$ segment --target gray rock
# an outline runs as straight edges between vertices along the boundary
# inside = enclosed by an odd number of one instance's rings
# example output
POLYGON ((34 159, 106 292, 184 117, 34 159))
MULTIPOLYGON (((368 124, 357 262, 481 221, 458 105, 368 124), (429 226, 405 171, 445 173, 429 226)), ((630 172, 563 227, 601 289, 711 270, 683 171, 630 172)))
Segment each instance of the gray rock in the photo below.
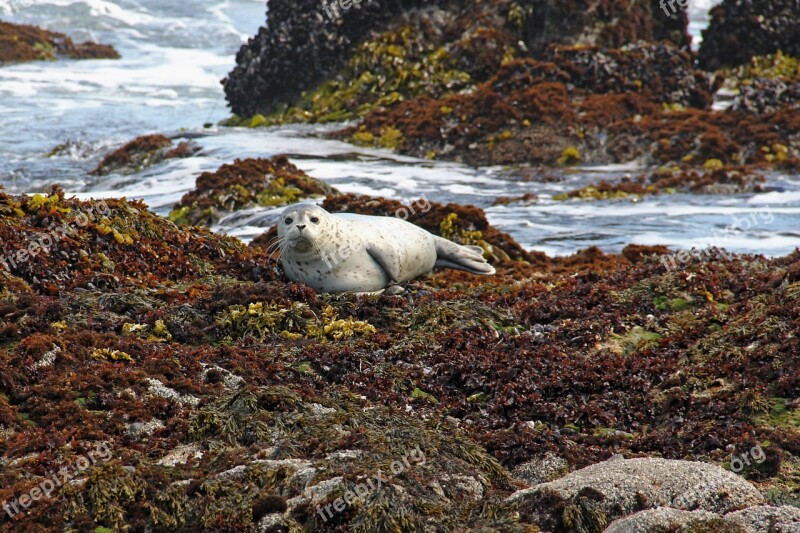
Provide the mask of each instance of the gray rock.
POLYGON ((346 487, 345 483, 342 477, 337 477, 321 481, 314 485, 306 487, 301 494, 293 498, 287 499, 287 505, 290 510, 301 505, 308 504, 315 507, 319 505, 331 493, 338 490, 344 491, 346 487))
POLYGON ((150 437, 154 432, 165 427, 164 423, 160 420, 154 418, 147 422, 135 422, 128 425, 127 429, 127 433, 133 440, 140 440, 146 437, 150 437))
POLYGON ((721 514, 764 503, 764 498, 754 486, 742 478, 716 465, 706 463, 655 458, 613 459, 596 464, 570 474, 560 479, 519 491, 508 498, 509 503, 518 505, 523 520, 538 525, 544 529, 573 529, 579 531, 600 531, 612 521, 639 511, 656 507, 668 507, 680 510, 703 510, 721 514))
POLYGON ((260 533, 281 533, 295 531, 302 531, 302 528, 298 522, 286 514, 268 514, 259 521, 257 527, 257 531, 260 533))
POLYGON ((529 485, 534 485, 547 482, 558 478, 568 472, 568 464, 564 459, 548 452, 544 457, 534 459, 516 466, 511 473, 512 477, 529 485))
POLYGON ((725 521, 735 526, 741 526, 743 530, 749 533, 767 531, 771 533, 800 533, 800 508, 789 506, 774 507, 770 506, 758 506, 731 513, 725 516, 725 521))
POLYGON ((666 507, 660 507, 639 512, 627 517, 613 521, 603 533, 650 533, 654 531, 688 532, 699 526, 711 527, 716 526, 723 526, 724 522, 720 515, 703 510, 691 511, 679 510, 666 507))

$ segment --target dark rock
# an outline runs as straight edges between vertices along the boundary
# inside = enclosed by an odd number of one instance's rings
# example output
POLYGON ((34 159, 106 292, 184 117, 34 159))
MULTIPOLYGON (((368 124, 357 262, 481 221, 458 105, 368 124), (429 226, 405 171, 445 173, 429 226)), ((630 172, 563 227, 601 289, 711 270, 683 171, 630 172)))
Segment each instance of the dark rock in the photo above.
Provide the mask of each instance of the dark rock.
POLYGON ((754 56, 771 54, 780 50, 791 56, 800 56, 800 0, 725 0, 710 11, 711 19, 709 27, 703 31, 703 38, 698 57, 701 68, 714 71, 724 67, 734 67, 746 63, 754 56))
MULTIPOLYGON (((670 19, 657 8, 658 2, 651 0, 627 0, 623 2, 600 0, 572 3, 536 0, 511 4, 501 0, 482 1, 474 0, 422 2, 413 0, 362 1, 331 21, 318 0, 270 0, 268 5, 269 21, 238 53, 236 67, 223 82, 228 100, 234 113, 243 117, 270 113, 284 106, 296 103, 302 92, 316 88, 322 81, 335 79, 347 84, 355 81, 340 72, 358 44, 375 40, 381 35, 398 35, 407 27, 420 36, 413 48, 418 52, 433 52, 452 60, 452 69, 464 72, 477 81, 484 81, 494 74, 506 56, 539 55, 551 43, 596 45, 600 47, 616 47, 641 40, 669 40, 679 47, 688 48, 687 19, 684 11, 670 19)), ((447 76, 451 71, 443 70, 438 76, 447 76)))
POLYGON ((624 0, 620 1, 598 0, 582 0, 575 2, 565 2, 557 0, 527 0, 518 3, 522 17, 524 42, 534 57, 552 44, 571 44, 578 43, 608 48, 617 48, 628 43, 640 41, 670 41, 679 47, 688 49, 691 39, 687 31, 688 17, 686 10, 676 5, 676 12, 668 15, 662 11, 659 0, 624 0))

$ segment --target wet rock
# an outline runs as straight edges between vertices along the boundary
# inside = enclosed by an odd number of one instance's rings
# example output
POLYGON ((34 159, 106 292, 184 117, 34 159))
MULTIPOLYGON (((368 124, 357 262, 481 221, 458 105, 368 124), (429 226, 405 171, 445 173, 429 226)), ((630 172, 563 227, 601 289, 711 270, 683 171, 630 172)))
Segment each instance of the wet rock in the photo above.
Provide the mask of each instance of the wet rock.
POLYGON ((659 506, 682 510, 701 510, 720 514, 763 503, 764 498, 755 487, 742 478, 713 464, 652 458, 633 459, 613 458, 572 473, 555 481, 545 483, 517 492, 509 498, 509 502, 518 504, 522 515, 528 521, 546 528, 575 528, 587 531, 601 530, 615 519, 629 515, 639 510, 659 506))
POLYGON ((598 0, 577 3, 561 2, 554 0, 525 0, 515 4, 514 14, 522 27, 523 38, 528 50, 535 55, 551 44, 571 44, 578 43, 609 48, 616 48, 628 43, 640 41, 660 41, 667 40, 682 48, 688 48, 691 39, 687 32, 688 18, 686 10, 676 6, 676 10, 668 16, 662 12, 659 2, 654 0, 606 2, 598 0))
POLYGON ((159 133, 136 138, 118 149, 106 155, 90 174, 102 176, 114 173, 123 174, 131 174, 157 164, 167 159, 191 157, 201 149, 191 142, 184 141, 173 147, 173 141, 159 133))
POLYGON ((0 21, 0 65, 8 63, 42 60, 52 60, 63 57, 74 59, 118 59, 120 56, 112 46, 88 42, 76 44, 66 35, 41 29, 35 26, 14 24, 0 21))
MULTIPOLYGON (((545 56, 546 61, 518 60, 505 63, 494 77, 470 92, 437 99, 425 96, 404 102, 390 109, 374 110, 359 123, 332 135, 349 140, 378 139, 395 130, 396 150, 420 157, 449 159, 479 165, 528 163, 566 166, 581 163, 625 162, 661 148, 659 140, 642 131, 634 131, 646 117, 651 121, 666 120, 668 111, 690 108, 692 112, 705 114, 712 100, 712 84, 706 76, 693 68, 691 55, 664 44, 634 46, 613 50, 578 47, 552 47, 545 56)), ((709 134, 707 144, 719 151, 726 149, 725 158, 732 159, 737 153, 733 141, 719 142, 709 134)), ((692 149, 688 146, 676 159, 691 155, 692 149)), ((703 136, 703 129, 698 127, 695 136, 703 136)), ((692 131, 680 131, 688 137, 692 131)))
POLYGON ((800 57, 800 5, 797 0, 766 0, 755 2, 746 2, 739 0, 725 0, 710 11, 711 20, 708 28, 703 31, 703 38, 698 57, 701 67, 711 71, 717 70, 723 67, 734 67, 746 63, 754 56, 771 54, 781 50, 788 55, 800 57))
POLYGON ((199 225, 210 226, 225 214, 231 212, 254 206, 279 207, 307 199, 337 193, 335 189, 323 181, 315 179, 307 175, 291 163, 286 156, 275 156, 270 159, 253 159, 237 160, 230 164, 223 165, 215 172, 206 172, 197 177, 195 189, 184 195, 174 208, 168 218, 179 225, 199 225))
POLYGON ((228 100, 234 113, 247 117, 273 110, 277 104, 292 103, 301 92, 312 88, 343 65, 349 49, 361 40, 367 32, 387 22, 399 9, 399 2, 389 2, 379 6, 377 2, 364 1, 354 8, 341 12, 342 17, 332 21, 322 11, 320 3, 313 0, 292 1, 284 0, 270 0, 268 4, 269 21, 238 53, 236 59, 237 65, 223 82, 228 100))
POLYGON ((631 42, 668 40, 683 48, 688 47, 687 18, 682 10, 672 19, 654 11, 658 3, 651 0, 634 0, 612 3, 596 1, 583 5, 536 0, 515 3, 470 1, 461 4, 439 1, 432 3, 389 1, 380 4, 363 1, 331 18, 321 4, 308 1, 288 5, 284 0, 271 0, 268 7, 269 21, 238 53, 236 67, 223 82, 234 114, 247 118, 287 111, 286 106, 299 106, 280 120, 340 120, 363 114, 365 109, 389 106, 424 93, 437 97, 443 92, 456 91, 470 80, 486 81, 509 57, 540 54, 550 43, 595 45, 603 47, 617 47, 631 42), (322 100, 337 100, 336 91, 346 95, 358 105, 326 105, 324 109, 316 104, 322 100), (305 100, 299 96, 305 91, 316 93, 305 100), (365 63, 373 68, 362 69, 365 63))

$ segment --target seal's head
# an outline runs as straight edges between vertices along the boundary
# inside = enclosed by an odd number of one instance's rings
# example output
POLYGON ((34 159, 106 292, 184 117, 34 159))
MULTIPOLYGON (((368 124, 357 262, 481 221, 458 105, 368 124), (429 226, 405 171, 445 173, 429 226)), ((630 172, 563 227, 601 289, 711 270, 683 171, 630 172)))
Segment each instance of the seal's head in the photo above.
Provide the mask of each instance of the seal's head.
POLYGON ((301 203, 287 207, 281 214, 278 226, 278 235, 283 248, 303 253, 319 250, 324 242, 334 219, 327 211, 312 203, 301 203))

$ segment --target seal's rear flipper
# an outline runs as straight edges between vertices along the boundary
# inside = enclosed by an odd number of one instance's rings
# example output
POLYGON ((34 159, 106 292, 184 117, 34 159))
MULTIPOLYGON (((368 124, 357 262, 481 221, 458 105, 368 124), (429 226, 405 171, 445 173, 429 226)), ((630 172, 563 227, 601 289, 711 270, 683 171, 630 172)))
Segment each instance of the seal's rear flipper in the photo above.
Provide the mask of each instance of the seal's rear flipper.
POLYGON ((480 275, 491 275, 496 272, 494 267, 486 262, 483 256, 484 250, 477 246, 463 246, 442 238, 436 238, 435 242, 437 254, 437 260, 435 266, 440 267, 457 269, 480 275))

